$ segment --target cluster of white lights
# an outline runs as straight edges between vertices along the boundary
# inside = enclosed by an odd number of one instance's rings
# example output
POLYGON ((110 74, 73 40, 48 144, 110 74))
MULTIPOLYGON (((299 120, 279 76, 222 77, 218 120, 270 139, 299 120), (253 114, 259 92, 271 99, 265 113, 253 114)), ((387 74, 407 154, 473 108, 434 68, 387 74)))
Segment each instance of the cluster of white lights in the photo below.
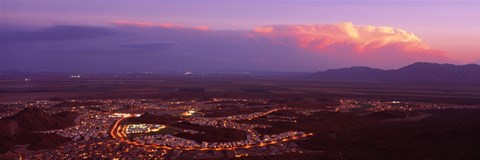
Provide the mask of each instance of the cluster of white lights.
POLYGON ((81 76, 79 75, 74 75, 70 76, 70 78, 81 78, 81 76))

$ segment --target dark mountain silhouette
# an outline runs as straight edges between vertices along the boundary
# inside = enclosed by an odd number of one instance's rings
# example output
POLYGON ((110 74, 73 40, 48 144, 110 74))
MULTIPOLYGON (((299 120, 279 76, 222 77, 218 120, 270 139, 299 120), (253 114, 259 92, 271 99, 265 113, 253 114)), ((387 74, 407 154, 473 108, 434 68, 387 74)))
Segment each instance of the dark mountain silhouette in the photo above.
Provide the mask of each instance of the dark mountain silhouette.
POLYGON ((17 123, 19 129, 29 131, 40 131, 47 130, 60 129, 75 125, 74 120, 76 114, 71 112, 63 112, 52 115, 48 114, 44 110, 37 108, 31 107, 23 110, 11 117, 6 118, 7 122, 8 121, 17 123))
POLYGON ((442 64, 422 62, 418 62, 395 70, 384 70, 366 67, 355 67, 336 69, 332 69, 321 72, 314 73, 313 76, 323 79, 330 80, 361 81, 376 81, 399 82, 403 82, 446 83, 476 84, 480 84, 480 65, 472 64, 464 65, 442 64))

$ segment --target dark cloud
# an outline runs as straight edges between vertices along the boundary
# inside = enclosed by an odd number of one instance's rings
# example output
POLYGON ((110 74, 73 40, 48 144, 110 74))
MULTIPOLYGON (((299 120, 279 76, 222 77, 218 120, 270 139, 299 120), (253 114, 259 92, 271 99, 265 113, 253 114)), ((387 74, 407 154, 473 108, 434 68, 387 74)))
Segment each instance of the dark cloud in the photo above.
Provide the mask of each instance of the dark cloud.
POLYGON ((85 39, 92 38, 96 38, 111 35, 116 32, 112 28, 102 27, 85 26, 63 25, 58 25, 47 28, 39 30, 24 30, 6 29, 0 30, 1 35, 0 39, 2 43, 6 43, 14 41, 49 41, 70 40, 85 39))

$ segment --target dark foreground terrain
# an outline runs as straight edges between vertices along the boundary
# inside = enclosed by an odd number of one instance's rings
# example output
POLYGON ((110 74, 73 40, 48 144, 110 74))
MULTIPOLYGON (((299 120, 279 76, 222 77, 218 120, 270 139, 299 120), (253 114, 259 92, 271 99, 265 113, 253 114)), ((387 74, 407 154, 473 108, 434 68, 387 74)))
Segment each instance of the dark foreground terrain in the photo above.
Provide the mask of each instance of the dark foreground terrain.
MULTIPOLYGON (((289 107, 257 118, 233 120, 234 123, 269 125, 271 128, 255 128, 259 135, 271 135, 291 131, 302 131, 313 135, 287 144, 296 146, 303 152, 286 152, 280 156, 266 153, 253 156, 241 156, 242 159, 401 159, 480 159, 480 110, 463 106, 480 106, 480 86, 462 85, 407 83, 330 81, 319 80, 306 76, 289 77, 285 76, 221 75, 137 75, 86 75, 82 78, 72 79, 65 75, 43 75, 29 76, 30 81, 24 81, 22 77, 15 76, 5 77, 0 81, 0 101, 4 103, 49 100, 54 104, 46 108, 51 110, 72 109, 82 111, 75 107, 83 107, 90 112, 106 114, 112 112, 143 113, 140 117, 126 119, 125 123, 158 123, 174 128, 173 135, 198 142, 239 141, 245 138, 245 133, 240 130, 193 124, 193 120, 169 113, 171 109, 152 112, 148 109, 133 105, 123 105, 118 109, 109 111, 101 107, 107 104, 115 106, 109 99, 139 99, 140 104, 150 103, 148 99, 158 99, 176 103, 175 109, 184 106, 191 106, 179 113, 193 109, 201 113, 199 116, 207 119, 264 112, 283 106, 289 107), (376 101, 395 106, 394 101, 402 101, 401 106, 413 107, 413 110, 400 109, 375 108, 376 101), (234 98, 249 99, 265 99, 265 101, 238 101, 234 98), (233 100, 218 101, 214 98, 228 98, 233 100), (209 107, 196 108, 199 103, 209 107), (197 132, 182 132, 185 128, 197 132), (158 112, 164 112, 169 114, 154 114, 158 112), (94 101, 99 99, 105 102, 94 101), (81 102, 68 100, 81 100, 81 102), (448 106, 461 106, 457 108, 448 106)), ((71 139, 54 134, 42 134, 37 132, 71 127, 76 114, 68 112, 49 114, 40 109, 27 108, 12 116, 2 118, 0 125, 1 152, 6 153, 16 145, 30 145, 26 148, 34 151, 63 149, 62 145, 66 144, 76 146, 71 139)), ((194 159, 185 151, 176 158, 183 159, 194 159)), ((228 158, 228 151, 221 151, 222 157, 228 158)), ((2 158, 17 157, 12 152, 2 158)), ((175 157, 176 152, 165 155, 175 157)), ((103 138, 104 143, 113 139, 103 138)), ((91 140, 84 143, 97 143, 91 140)))
POLYGON ((361 125, 354 127, 347 127, 327 132, 324 130, 318 130, 317 134, 311 138, 305 141, 299 142, 299 145, 304 147, 326 152, 329 154, 305 155, 305 158, 323 157, 329 159, 412 159, 480 159, 480 139, 478 135, 480 134, 480 111, 464 110, 441 110, 439 111, 427 111, 434 115, 421 121, 409 122, 400 122, 380 123, 373 125, 361 125))

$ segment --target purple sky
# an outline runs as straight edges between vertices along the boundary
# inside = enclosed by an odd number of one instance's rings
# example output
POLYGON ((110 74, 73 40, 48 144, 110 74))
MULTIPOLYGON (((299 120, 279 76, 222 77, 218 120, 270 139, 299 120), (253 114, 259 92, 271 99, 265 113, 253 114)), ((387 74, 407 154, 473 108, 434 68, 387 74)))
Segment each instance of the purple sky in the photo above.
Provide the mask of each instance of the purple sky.
POLYGON ((77 71, 82 70, 115 71, 160 71, 205 70, 215 71, 228 70, 248 71, 253 70, 284 71, 313 71, 346 66, 361 65, 384 68, 394 68, 418 61, 430 61, 448 63, 480 63, 480 1, 454 0, 417 0, 413 1, 379 0, 269 0, 218 1, 206 0, 201 1, 107 0, 1 0, 0 8, 0 69, 77 71))

